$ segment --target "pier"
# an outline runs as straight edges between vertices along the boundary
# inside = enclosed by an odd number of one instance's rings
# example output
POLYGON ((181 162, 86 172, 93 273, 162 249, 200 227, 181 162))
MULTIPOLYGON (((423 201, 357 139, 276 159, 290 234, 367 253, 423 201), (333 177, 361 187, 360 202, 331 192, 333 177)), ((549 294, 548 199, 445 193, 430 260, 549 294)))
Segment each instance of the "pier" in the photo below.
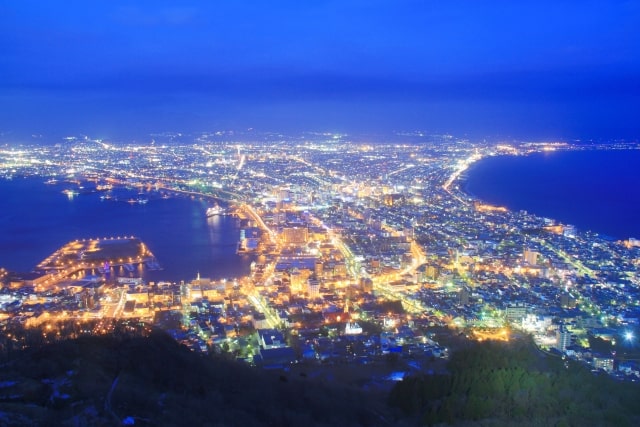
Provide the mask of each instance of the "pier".
POLYGON ((44 287, 53 286, 64 279, 75 278, 81 273, 86 271, 105 273, 115 267, 122 267, 128 271, 133 271, 140 265, 152 266, 160 268, 153 254, 139 238, 132 237, 112 237, 108 238, 75 240, 66 244, 36 266, 36 271, 46 273, 46 278, 42 283, 44 287))

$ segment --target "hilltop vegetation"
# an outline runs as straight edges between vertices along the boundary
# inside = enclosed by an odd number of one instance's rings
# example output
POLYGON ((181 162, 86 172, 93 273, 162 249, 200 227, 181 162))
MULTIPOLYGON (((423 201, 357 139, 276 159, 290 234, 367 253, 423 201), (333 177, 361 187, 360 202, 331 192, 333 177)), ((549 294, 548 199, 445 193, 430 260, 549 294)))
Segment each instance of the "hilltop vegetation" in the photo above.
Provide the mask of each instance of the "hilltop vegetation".
POLYGON ((258 426, 266 425, 281 426, 371 426, 381 424, 383 415, 376 409, 376 403, 369 400, 370 396, 356 391, 268 372, 259 371, 222 358, 213 358, 192 352, 161 332, 154 332, 148 337, 88 336, 47 345, 37 350, 24 353, 0 368, 0 425, 119 425, 130 423, 137 425, 258 426))
POLYGON ((153 331, 147 336, 131 335, 83 336, 13 353, 9 361, 0 366, 0 425, 33 425, 106 426, 127 424, 173 426, 364 426, 463 425, 504 426, 640 425, 640 407, 636 404, 640 389, 638 384, 617 382, 606 375, 595 375, 580 364, 566 364, 559 358, 542 353, 526 340, 509 343, 463 343, 452 355, 445 373, 422 374, 405 378, 388 392, 364 390, 309 378, 300 374, 257 370, 220 356, 209 356, 192 352, 162 332, 153 331))
POLYGON ((395 386, 389 397, 390 404, 401 409, 419 424, 432 425, 441 423, 492 426, 512 425, 547 426, 629 426, 640 425, 640 408, 637 403, 640 390, 639 384, 617 382, 606 374, 595 375, 582 365, 575 363, 564 363, 560 358, 547 355, 538 351, 530 342, 523 341, 509 344, 485 342, 454 352, 448 365, 449 374, 443 375, 425 375, 406 378, 395 386))

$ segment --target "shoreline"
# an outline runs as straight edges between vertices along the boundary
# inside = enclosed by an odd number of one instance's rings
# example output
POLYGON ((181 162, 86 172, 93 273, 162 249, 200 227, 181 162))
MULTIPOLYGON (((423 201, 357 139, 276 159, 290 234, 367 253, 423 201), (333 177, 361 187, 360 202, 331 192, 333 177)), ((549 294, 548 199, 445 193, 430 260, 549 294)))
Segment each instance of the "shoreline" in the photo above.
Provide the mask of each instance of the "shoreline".
POLYGON ((1 268, 20 273, 32 272, 40 262, 67 242, 77 239, 111 236, 136 235, 148 243, 164 270, 148 272, 148 280, 189 281, 199 273, 214 279, 246 276, 251 261, 250 256, 235 254, 235 247, 239 230, 233 227, 236 221, 226 217, 213 221, 206 218, 206 206, 211 204, 211 199, 198 200, 186 194, 174 193, 168 198, 162 196, 163 191, 155 195, 146 195, 148 203, 129 203, 111 200, 100 200, 101 192, 80 194, 70 200, 60 191, 68 186, 61 180, 54 185, 45 183, 48 177, 27 175, 22 179, 17 176, 10 180, 1 179, 5 201, 16 208, 5 212, 2 223, 4 236, 1 243, 6 249, 0 256, 2 263, 1 268), (183 253, 193 253, 192 258, 185 263, 183 253))
MULTIPOLYGON (((571 154, 604 152, 639 151, 639 147, 620 147, 614 146, 582 147, 570 146, 565 149, 559 150, 537 150, 524 153, 520 152, 510 153, 486 153, 469 165, 464 171, 457 173, 456 178, 451 184, 452 190, 446 190, 450 192, 455 191, 468 203, 477 202, 503 207, 512 213, 520 211, 525 211, 540 218, 552 219, 555 223, 574 226, 581 232, 589 232, 597 234, 603 239, 615 241, 628 239, 640 234, 636 231, 630 230, 614 232, 610 230, 603 229, 602 224, 616 223, 616 218, 606 221, 595 215, 575 215, 576 211, 585 213, 587 209, 576 208, 576 201, 564 201, 556 197, 546 196, 556 205, 548 204, 553 209, 561 209, 567 212, 542 214, 534 198, 503 202, 498 202, 487 197, 483 197, 470 189, 472 167, 477 167, 480 162, 488 159, 501 157, 507 162, 521 157, 542 156, 558 154, 563 155, 571 154), (529 205, 525 207, 513 207, 519 203, 529 205), (574 219, 566 219, 569 214, 574 219), (599 219, 599 223, 593 219, 599 219), (591 225, 585 225, 588 221, 591 225), (529 201, 533 199, 533 204, 529 201), (566 213, 563 218, 562 213, 566 213)), ((594 203, 593 208, 597 207, 603 210, 620 210, 619 204, 600 203, 602 199, 593 196, 590 200, 594 203)), ((511 189, 505 189, 502 194, 503 198, 517 199, 516 192, 511 189)), ((626 191, 633 187, 633 179, 620 184, 626 186, 626 191)), ((545 174, 534 172, 542 181, 546 178, 545 174)), ((607 172, 612 173, 615 168, 604 168, 607 172)), ((611 178, 601 180, 608 185, 611 178)), ((573 182, 582 182, 579 175, 573 182)), ((573 181, 561 181, 562 184, 571 184, 573 181)), ((559 169, 556 164, 550 170, 559 169)), ((527 177, 526 170, 521 177, 527 177)), ((624 224, 631 224, 627 219, 624 224)), ((585 162, 588 170, 590 165, 585 162)), ((585 193, 589 188, 582 189, 585 193)), ((540 188, 546 187, 541 183, 540 188)), ((499 172, 490 172, 497 175, 499 172)), ((634 203, 630 200, 631 207, 634 203)), ((599 174, 593 172, 594 176, 599 174)), ((574 177, 567 177, 569 180, 574 177)))

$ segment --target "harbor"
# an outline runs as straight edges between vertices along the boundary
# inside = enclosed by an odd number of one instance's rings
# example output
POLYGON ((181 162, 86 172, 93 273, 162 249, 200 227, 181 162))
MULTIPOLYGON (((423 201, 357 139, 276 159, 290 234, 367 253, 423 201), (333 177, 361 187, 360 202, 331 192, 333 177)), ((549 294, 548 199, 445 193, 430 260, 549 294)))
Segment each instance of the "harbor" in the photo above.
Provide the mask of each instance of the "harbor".
POLYGON ((51 286, 55 286, 62 281, 69 279, 79 279, 88 275, 95 276, 99 275, 110 276, 135 276, 139 277, 141 272, 145 270, 158 270, 162 268, 153 254, 139 238, 132 237, 113 237, 98 239, 88 239, 76 240, 69 242, 38 264, 35 272, 43 274, 37 281, 45 289, 51 286))

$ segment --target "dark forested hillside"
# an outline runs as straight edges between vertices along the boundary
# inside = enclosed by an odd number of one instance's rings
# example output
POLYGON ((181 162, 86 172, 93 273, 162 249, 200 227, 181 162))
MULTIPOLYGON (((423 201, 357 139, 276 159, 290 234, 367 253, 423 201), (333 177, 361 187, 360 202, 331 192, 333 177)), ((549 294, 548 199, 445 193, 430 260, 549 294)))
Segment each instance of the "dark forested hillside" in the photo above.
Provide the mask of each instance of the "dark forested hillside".
POLYGON ((398 382, 386 396, 383 390, 365 391, 330 382, 323 382, 290 372, 263 371, 220 357, 194 353, 161 332, 151 332, 149 336, 86 336, 13 353, 0 367, 0 425, 58 425, 81 426, 109 425, 288 426, 399 426, 428 425, 502 426, 506 425, 551 426, 596 425, 629 426, 640 425, 640 388, 637 383, 618 382, 603 374, 597 375, 577 363, 569 363, 540 351, 526 340, 509 343, 465 343, 452 353, 446 372, 416 375, 398 382))
POLYGON ((450 374, 442 375, 415 376, 405 379, 394 387, 389 398, 390 404, 413 416, 418 424, 429 425, 441 423, 496 425, 576 426, 589 425, 631 426, 640 424, 640 387, 635 383, 619 383, 605 374, 595 375, 582 365, 565 363, 560 358, 540 352, 531 344, 525 341, 509 344, 487 342, 454 352, 448 366, 450 374))
POLYGON ((83 426, 132 424, 136 425, 203 426, 359 426, 386 425, 385 405, 358 391, 250 368, 235 362, 194 353, 179 344, 163 333, 157 332, 148 337, 85 337, 44 346, 37 350, 24 352, 0 368, 0 425, 66 425, 83 426))

